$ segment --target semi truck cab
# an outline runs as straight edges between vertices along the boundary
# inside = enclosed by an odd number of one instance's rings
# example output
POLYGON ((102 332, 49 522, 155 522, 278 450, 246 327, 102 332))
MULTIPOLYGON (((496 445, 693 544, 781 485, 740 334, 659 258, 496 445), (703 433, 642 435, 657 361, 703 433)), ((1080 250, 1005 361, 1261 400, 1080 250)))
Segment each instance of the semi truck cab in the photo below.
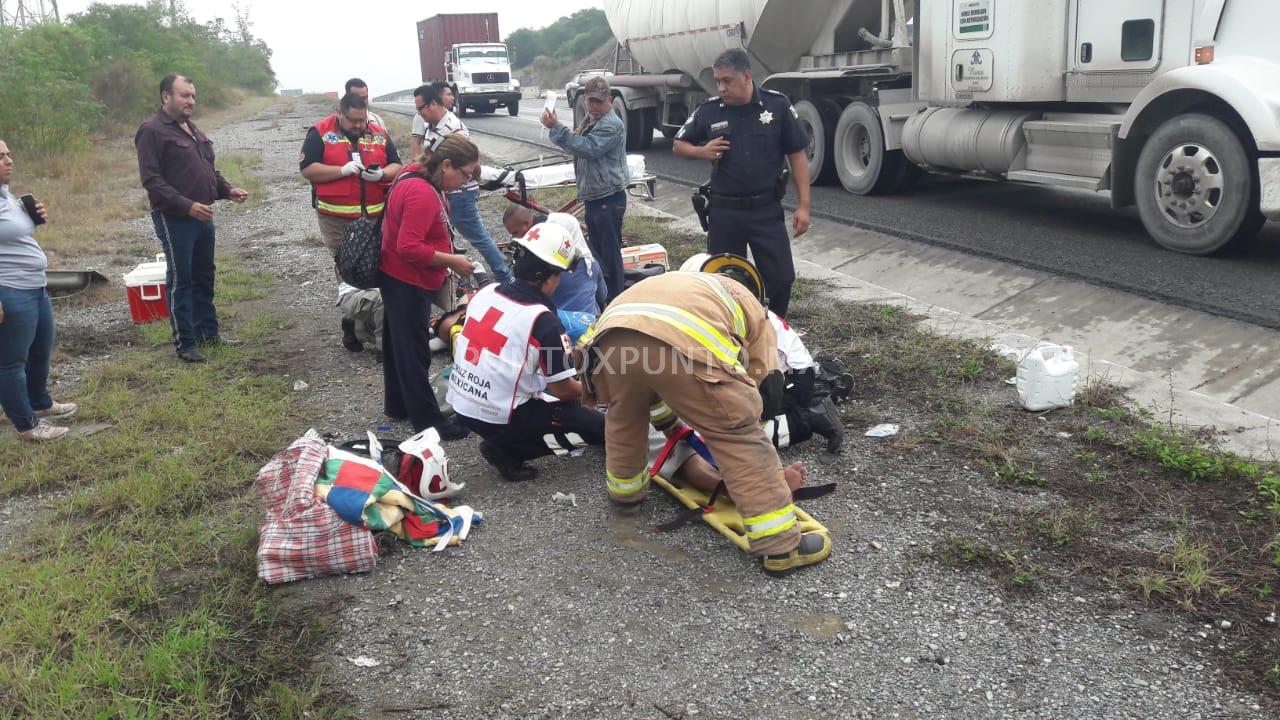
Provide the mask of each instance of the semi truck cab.
POLYGON ((519 81, 513 80, 506 45, 499 43, 460 43, 452 46, 444 60, 447 81, 453 90, 458 114, 463 115, 469 110, 491 113, 500 107, 505 107, 512 116, 518 115, 520 96, 519 81))

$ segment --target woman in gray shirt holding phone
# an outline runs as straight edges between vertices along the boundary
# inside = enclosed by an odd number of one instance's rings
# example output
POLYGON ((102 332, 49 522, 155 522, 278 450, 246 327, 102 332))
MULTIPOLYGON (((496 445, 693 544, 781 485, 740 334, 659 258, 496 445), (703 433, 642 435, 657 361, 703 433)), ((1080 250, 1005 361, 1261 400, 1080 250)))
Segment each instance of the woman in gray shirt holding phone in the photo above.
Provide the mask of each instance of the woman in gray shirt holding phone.
POLYGON ((0 405, 23 439, 31 441, 57 440, 70 430, 47 421, 69 416, 78 408, 75 403, 55 403, 47 391, 47 381, 55 333, 51 302, 46 291, 46 256, 34 239, 34 225, 44 223, 45 213, 43 205, 30 196, 14 197, 9 187, 14 163, 9 146, 0 138, 0 405))

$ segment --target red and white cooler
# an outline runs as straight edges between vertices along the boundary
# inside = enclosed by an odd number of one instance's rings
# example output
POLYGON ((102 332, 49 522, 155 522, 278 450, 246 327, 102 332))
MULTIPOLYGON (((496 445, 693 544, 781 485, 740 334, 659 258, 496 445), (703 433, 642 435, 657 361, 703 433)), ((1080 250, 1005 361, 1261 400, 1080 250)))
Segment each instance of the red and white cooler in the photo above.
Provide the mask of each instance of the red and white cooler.
POLYGON ((163 254, 158 254, 156 261, 138 264, 131 272, 124 274, 124 280, 127 298, 132 320, 136 325, 167 319, 170 315, 168 306, 166 280, 166 263, 163 254))

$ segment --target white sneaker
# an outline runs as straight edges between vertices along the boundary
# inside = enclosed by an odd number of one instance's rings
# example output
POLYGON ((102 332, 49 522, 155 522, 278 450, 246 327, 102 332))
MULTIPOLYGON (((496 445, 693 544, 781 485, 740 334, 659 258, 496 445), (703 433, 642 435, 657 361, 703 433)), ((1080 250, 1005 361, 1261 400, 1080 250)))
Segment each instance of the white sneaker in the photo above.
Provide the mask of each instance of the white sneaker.
POLYGON ((78 407, 77 403, 62 403, 54 402, 52 406, 44 410, 39 410, 35 412, 36 417, 41 418, 59 418, 71 416, 77 411, 78 407))
POLYGON ((20 437, 26 441, 51 441, 59 439, 66 435, 70 430, 66 427, 52 425, 41 419, 38 424, 33 428, 19 433, 20 437))

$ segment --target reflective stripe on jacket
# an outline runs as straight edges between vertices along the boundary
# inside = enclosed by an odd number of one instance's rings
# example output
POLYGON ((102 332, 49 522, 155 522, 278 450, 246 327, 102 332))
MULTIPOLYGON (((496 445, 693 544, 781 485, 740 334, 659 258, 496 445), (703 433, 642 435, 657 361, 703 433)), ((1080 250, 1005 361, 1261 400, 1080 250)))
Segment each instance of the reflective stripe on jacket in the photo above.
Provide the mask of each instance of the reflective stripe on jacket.
MULTIPOLYGON (((355 218, 361 216, 360 186, 362 182, 357 174, 329 182, 315 184, 317 210, 324 214, 342 217, 355 218)), ((338 115, 334 113, 314 126, 324 145, 323 164, 341 167, 352 159, 353 147, 338 123, 338 115)), ((385 167, 387 163, 387 132, 379 125, 371 122, 357 144, 362 163, 367 167, 376 164, 385 167)), ((383 183, 365 182, 365 203, 369 217, 379 215, 384 211, 387 186, 383 183)))

